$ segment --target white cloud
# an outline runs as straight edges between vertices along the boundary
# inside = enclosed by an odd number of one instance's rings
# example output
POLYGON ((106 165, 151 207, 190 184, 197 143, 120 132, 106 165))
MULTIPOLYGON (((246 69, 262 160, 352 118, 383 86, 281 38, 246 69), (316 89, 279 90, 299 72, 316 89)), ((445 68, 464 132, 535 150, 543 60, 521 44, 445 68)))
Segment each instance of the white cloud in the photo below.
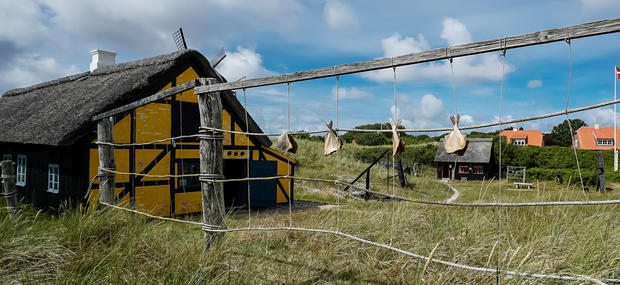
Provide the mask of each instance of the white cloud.
POLYGON ((599 108, 583 112, 581 116, 582 118, 588 125, 592 126, 597 123, 602 126, 613 126, 613 121, 614 115, 613 108, 599 108))
POLYGON ((581 0, 582 9, 587 12, 595 12, 616 8, 620 8, 620 2, 616 0, 581 0))
POLYGON ((543 84, 542 80, 529 80, 527 84, 527 88, 538 88, 542 87, 543 84))
POLYGON ((460 116, 460 120, 459 125, 463 125, 467 126, 468 125, 472 125, 474 122, 474 117, 471 115, 462 115, 464 116, 460 116))
POLYGON ((159 1, 137 0, 133 1, 117 0, 88 2, 79 0, 68 0, 62 1, 40 0, 49 8, 51 16, 50 22, 59 30, 55 31, 59 34, 68 32, 74 36, 79 35, 83 40, 82 44, 90 48, 103 47, 110 44, 109 50, 123 48, 140 53, 159 54, 175 50, 171 35, 179 26, 183 27, 189 48, 207 47, 215 49, 224 44, 227 39, 254 32, 273 31, 280 33, 290 32, 298 26, 300 13, 304 10, 304 6, 296 0, 269 0, 261 1, 239 0, 186 0, 181 4, 177 1, 159 1))
POLYGON ((25 47, 36 44, 42 43, 50 39, 49 34, 49 28, 43 24, 44 15, 39 6, 35 1, 26 0, 22 1, 0 0, 0 19, 2 19, 2 29, 0 29, 0 41, 4 40, 9 41, 20 47, 25 47))
MULTIPOLYGON (((465 83, 487 81, 497 81, 501 79, 502 75, 502 60, 497 54, 484 54, 471 56, 455 58, 453 62, 454 76, 456 81, 465 83)), ((442 62, 434 62, 397 68, 397 80, 402 81, 410 81, 415 80, 420 81, 441 79, 450 80, 452 71, 449 62, 446 61, 442 62)), ((418 35, 417 39, 410 37, 403 37, 397 33, 382 40, 382 48, 384 52, 384 57, 390 57, 430 50, 430 46, 422 35, 418 35)), ((441 36, 449 45, 461 44, 471 42, 471 36, 466 28, 464 24, 455 19, 447 18, 443 22, 443 30, 441 36)), ((364 73, 360 76, 378 82, 385 82, 393 80, 392 70, 388 69, 364 73)), ((505 73, 507 74, 515 70, 514 66, 506 63, 505 73)))
POLYGON ((245 76, 246 79, 273 75, 276 73, 265 68, 262 64, 262 59, 260 54, 256 53, 253 49, 241 47, 237 47, 237 51, 235 52, 228 53, 225 59, 217 66, 217 70, 229 81, 237 81, 245 76))
MULTIPOLYGON (((340 100, 355 99, 372 100, 375 96, 370 92, 359 89, 355 87, 349 88, 344 87, 340 87, 338 90, 338 96, 340 100)), ((336 95, 337 91, 336 86, 334 86, 331 91, 332 97, 334 100, 338 97, 336 95)))
POLYGON ((441 38, 447 41, 450 46, 463 44, 470 43, 472 39, 471 35, 464 24, 455 19, 451 18, 446 18, 443 22, 443 28, 441 38))
POLYGON ((358 28, 359 23, 356 17, 352 8, 348 5, 342 2, 338 1, 327 1, 324 7, 323 15, 328 25, 331 29, 340 31, 347 30, 352 30, 358 28))
POLYGON ((73 65, 67 67, 63 67, 55 60, 48 57, 44 57, 34 54, 23 54, 4 69, 0 71, 0 81, 3 85, 11 87, 22 87, 29 86, 34 84, 51 80, 61 77, 77 73, 78 71, 77 67, 73 65))

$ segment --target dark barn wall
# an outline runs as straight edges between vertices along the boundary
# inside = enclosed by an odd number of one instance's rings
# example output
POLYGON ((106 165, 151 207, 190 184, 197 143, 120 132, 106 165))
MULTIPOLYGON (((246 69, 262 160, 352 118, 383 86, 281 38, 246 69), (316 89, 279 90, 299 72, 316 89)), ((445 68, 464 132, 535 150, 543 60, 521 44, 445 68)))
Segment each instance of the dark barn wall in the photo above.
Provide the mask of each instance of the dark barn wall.
MULTIPOLYGON (((493 172, 493 163, 487 163, 486 164, 480 163, 458 163, 457 161, 455 176, 455 180, 461 180, 462 177, 466 177, 469 180, 481 180, 483 179, 488 180, 493 172), (461 165, 473 168, 475 166, 483 166, 483 174, 475 174, 470 172, 466 174, 458 172, 458 169, 461 165)), ((440 174, 441 176, 441 168, 450 165, 454 167, 454 163, 437 163, 437 178, 441 179, 440 174)))
POLYGON ((56 209, 63 203, 70 203, 74 205, 83 201, 83 197, 88 186, 88 155, 87 148, 81 143, 66 147, 5 143, 0 143, 0 155, 11 154, 13 162, 16 162, 17 154, 24 154, 27 158, 26 166, 27 166, 25 186, 16 186, 19 199, 27 203, 31 203, 37 207, 47 209, 56 209), (48 187, 48 164, 58 164, 60 177, 59 182, 59 194, 53 193, 47 191, 48 187))

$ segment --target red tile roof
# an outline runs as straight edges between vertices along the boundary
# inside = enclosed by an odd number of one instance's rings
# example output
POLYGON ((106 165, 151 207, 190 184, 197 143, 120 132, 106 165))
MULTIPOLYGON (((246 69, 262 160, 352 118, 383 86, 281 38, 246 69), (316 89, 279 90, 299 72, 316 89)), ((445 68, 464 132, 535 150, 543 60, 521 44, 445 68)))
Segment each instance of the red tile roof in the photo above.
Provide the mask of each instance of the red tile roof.
MULTIPOLYGON (((580 149, 601 150, 608 150, 613 149, 613 145, 609 145, 603 146, 596 144, 595 136, 598 139, 614 139, 614 127, 600 127, 598 128, 585 126, 578 129, 575 133, 575 139, 577 143, 576 147, 580 149)), ((620 128, 616 128, 617 136, 620 136, 620 128)), ((618 145, 615 148, 620 149, 618 145)))
POLYGON ((540 131, 536 130, 505 130, 500 133, 500 136, 505 136, 507 140, 507 143, 510 143, 512 139, 526 139, 526 145, 539 146, 539 147, 543 146, 543 135, 540 131))

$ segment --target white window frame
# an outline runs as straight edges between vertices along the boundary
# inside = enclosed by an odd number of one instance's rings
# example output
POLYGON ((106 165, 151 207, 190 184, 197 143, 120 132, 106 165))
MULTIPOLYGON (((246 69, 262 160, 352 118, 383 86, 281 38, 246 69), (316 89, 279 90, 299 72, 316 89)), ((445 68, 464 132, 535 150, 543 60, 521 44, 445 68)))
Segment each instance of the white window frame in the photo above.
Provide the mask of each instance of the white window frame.
POLYGON ((524 139, 513 139, 513 145, 525 146, 526 144, 526 140, 524 139))
POLYGON ((18 154, 17 156, 16 171, 16 185, 19 186, 25 186, 26 184, 27 168, 27 156, 23 154, 18 154))
POLYGON ((614 142, 613 143, 613 139, 603 138, 597 138, 596 143, 597 146, 613 146, 614 142))
POLYGON ((469 167, 466 165, 459 165, 458 172, 458 174, 469 174, 469 167))
POLYGON ((53 193, 58 194, 59 192, 59 181, 60 177, 59 172, 59 165, 57 164, 48 164, 48 187, 47 191, 53 193))

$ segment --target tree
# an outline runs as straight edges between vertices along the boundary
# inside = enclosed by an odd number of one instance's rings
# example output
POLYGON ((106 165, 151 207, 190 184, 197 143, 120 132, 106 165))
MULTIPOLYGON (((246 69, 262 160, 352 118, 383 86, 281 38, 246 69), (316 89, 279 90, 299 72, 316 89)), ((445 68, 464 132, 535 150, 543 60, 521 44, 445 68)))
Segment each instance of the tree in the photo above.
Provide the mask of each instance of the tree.
MULTIPOLYGON (((564 121, 556 126, 554 126, 552 132, 551 131, 552 144, 562 146, 570 146, 572 145, 570 129, 568 124, 568 120, 564 120, 564 121)), ((570 123, 573 132, 578 131, 576 130, 583 126, 588 126, 585 122, 580 119, 571 119, 570 123)))

